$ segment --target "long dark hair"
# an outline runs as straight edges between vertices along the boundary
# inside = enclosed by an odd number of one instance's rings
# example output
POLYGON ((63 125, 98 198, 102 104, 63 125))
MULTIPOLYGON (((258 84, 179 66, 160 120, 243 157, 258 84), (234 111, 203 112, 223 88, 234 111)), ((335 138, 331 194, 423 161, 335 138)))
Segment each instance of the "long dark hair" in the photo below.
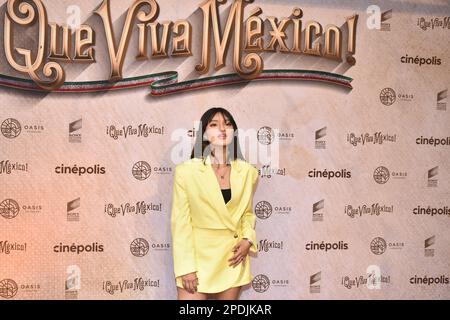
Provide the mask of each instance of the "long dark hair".
POLYGON ((201 158, 205 164, 206 157, 210 154, 214 155, 211 149, 209 140, 203 138, 207 126, 213 118, 217 113, 221 113, 225 119, 230 121, 232 125, 234 130, 233 139, 230 143, 227 148, 227 164, 231 160, 238 159, 245 160, 242 154, 239 143, 238 134, 238 129, 235 121, 233 117, 230 112, 223 108, 219 107, 213 107, 208 110, 202 115, 198 129, 196 132, 196 137, 194 146, 191 153, 191 158, 201 158))

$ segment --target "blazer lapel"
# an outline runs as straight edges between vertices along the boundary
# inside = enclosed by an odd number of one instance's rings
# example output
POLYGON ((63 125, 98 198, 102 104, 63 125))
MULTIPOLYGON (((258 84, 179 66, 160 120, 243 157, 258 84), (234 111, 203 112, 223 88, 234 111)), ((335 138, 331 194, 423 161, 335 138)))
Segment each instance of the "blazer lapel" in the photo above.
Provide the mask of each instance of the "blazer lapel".
POLYGON ((239 195, 241 195, 243 186, 242 168, 237 160, 232 160, 231 163, 230 184, 231 192, 231 198, 228 203, 225 204, 222 194, 220 186, 213 169, 211 165, 211 160, 209 154, 205 160, 205 166, 201 161, 199 168, 201 174, 204 181, 204 191, 210 200, 212 205, 217 209, 220 218, 226 227, 234 231, 236 230, 235 221, 235 212, 239 204, 239 195))

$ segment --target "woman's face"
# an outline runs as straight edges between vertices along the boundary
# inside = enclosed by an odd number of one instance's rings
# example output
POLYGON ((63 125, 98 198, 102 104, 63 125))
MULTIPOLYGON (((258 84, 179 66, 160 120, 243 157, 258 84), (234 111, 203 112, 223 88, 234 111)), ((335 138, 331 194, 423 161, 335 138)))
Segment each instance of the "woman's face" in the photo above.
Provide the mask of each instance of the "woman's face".
POLYGON ((210 145, 221 146, 227 145, 233 140, 234 129, 230 121, 223 116, 222 113, 217 112, 213 118, 207 126, 205 132, 205 138, 212 144, 210 145))

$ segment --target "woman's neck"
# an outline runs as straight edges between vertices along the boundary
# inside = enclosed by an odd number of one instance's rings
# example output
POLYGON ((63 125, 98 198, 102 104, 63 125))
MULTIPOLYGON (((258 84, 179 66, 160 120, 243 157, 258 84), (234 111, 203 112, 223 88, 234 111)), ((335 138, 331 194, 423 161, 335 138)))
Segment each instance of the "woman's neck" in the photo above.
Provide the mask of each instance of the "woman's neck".
POLYGON ((223 166, 227 165, 227 151, 226 147, 217 147, 213 150, 214 152, 214 157, 211 153, 212 158, 214 159, 213 162, 215 164, 223 165, 223 166))

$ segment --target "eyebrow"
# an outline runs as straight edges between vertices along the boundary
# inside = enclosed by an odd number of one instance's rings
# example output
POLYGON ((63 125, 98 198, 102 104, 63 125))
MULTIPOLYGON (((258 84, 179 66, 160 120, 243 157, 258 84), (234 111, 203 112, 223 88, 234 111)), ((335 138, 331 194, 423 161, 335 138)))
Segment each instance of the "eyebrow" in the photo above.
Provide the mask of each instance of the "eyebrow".
MULTIPOLYGON (((217 122, 219 120, 212 120, 209 122, 217 122)), ((225 119, 225 121, 231 121, 229 119, 225 119)))

